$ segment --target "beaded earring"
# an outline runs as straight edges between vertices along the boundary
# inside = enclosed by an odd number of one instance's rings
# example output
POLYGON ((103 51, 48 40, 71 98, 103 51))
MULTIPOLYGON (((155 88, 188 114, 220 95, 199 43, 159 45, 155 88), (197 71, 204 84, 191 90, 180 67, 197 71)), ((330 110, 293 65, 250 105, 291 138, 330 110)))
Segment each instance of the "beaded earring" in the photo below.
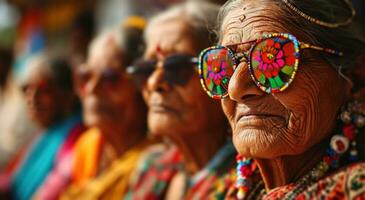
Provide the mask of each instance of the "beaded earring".
POLYGON ((360 103, 355 101, 350 103, 344 107, 342 109, 340 116, 341 122, 343 123, 342 132, 333 136, 330 143, 331 147, 334 151, 340 155, 346 153, 350 149, 348 158, 349 162, 356 162, 358 159, 358 154, 356 146, 356 142, 355 140, 356 136, 359 132, 359 130, 365 126, 365 111, 360 103))
POLYGON ((252 186, 252 180, 250 179, 256 169, 256 164, 253 164, 253 159, 249 158, 245 158, 240 155, 236 155, 237 166, 236 170, 237 172, 237 178, 236 187, 238 191, 237 190, 237 195, 236 197, 240 200, 245 199, 245 198, 247 194, 250 190, 252 186))

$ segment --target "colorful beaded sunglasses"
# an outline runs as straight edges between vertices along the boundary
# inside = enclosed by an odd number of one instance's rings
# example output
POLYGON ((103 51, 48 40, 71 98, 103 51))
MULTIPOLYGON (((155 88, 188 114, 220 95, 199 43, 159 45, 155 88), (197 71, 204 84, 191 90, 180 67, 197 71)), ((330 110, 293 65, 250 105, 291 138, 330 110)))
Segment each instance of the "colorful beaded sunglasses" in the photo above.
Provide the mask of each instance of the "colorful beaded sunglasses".
POLYGON ((271 94, 283 91, 290 85, 294 78, 298 69, 299 62, 300 50, 305 49, 312 49, 340 56, 344 53, 332 49, 320 47, 298 41, 295 36, 287 33, 274 33, 263 36, 263 38, 241 43, 225 46, 215 46, 207 48, 200 53, 199 60, 199 75, 202 86, 209 96, 215 99, 222 99, 228 96, 228 86, 230 79, 240 62, 244 60, 248 63, 249 71, 252 79, 258 88, 264 92, 271 94), (243 44, 251 44, 250 50, 242 53, 234 53, 230 48, 243 44))

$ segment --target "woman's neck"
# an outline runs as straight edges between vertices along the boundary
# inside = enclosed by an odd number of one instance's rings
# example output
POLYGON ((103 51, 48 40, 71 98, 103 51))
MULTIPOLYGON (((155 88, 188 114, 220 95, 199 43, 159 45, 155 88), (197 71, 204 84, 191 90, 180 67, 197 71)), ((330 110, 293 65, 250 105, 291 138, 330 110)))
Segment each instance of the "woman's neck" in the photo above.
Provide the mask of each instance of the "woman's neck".
POLYGON ((141 103, 142 100, 136 97, 135 97, 130 105, 123 108, 122 116, 115 116, 113 120, 103 124, 102 123, 103 127, 99 129, 101 130, 107 143, 109 143, 117 156, 119 157, 131 148, 137 145, 146 138, 146 121, 140 119, 146 119, 146 109, 143 103, 141 103))
POLYGON ((106 142, 112 147, 112 149, 118 157, 133 147, 139 144, 144 138, 145 132, 139 128, 132 128, 134 127, 125 128, 118 126, 109 126, 107 127, 100 128, 100 129, 104 137, 106 142))
POLYGON ((321 161, 325 153, 328 143, 322 143, 315 145, 307 151, 299 155, 286 156, 282 156, 274 159, 255 159, 256 162, 262 175, 266 190, 270 190, 278 187, 286 185, 295 181, 299 179, 309 172, 312 169, 321 161))
POLYGON ((201 132, 194 134, 180 134, 187 137, 171 138, 183 156, 183 161, 188 174, 193 175, 204 167, 224 144, 226 141, 226 135, 220 130, 210 131, 212 130, 206 130, 206 132, 201 132))

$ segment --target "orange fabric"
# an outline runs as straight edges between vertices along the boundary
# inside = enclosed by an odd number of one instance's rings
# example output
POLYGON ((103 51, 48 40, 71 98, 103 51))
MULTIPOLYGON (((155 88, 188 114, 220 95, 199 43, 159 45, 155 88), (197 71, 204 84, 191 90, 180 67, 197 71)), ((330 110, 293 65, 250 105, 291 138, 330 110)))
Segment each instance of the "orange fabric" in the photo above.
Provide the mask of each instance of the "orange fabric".
POLYGON ((102 135, 99 130, 95 128, 91 128, 85 132, 81 136, 76 143, 75 148, 75 154, 73 166, 72 179, 72 183, 77 185, 81 185, 91 179, 95 177, 98 171, 98 165, 103 141, 102 140, 102 135))

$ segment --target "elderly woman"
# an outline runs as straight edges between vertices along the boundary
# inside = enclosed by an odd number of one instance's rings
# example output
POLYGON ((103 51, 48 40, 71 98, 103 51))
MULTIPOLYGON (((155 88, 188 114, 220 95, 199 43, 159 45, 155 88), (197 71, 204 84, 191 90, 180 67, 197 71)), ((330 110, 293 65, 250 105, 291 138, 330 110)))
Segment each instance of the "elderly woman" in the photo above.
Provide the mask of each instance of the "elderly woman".
POLYGON ((365 199, 365 165, 362 161, 364 155, 360 150, 363 144, 355 143, 364 135, 365 115, 364 102, 356 102, 357 91, 365 86, 352 81, 353 64, 357 57, 364 52, 364 42, 357 33, 357 28, 353 20, 354 13, 351 3, 346 0, 342 1, 322 0, 316 3, 296 0, 233 0, 227 2, 221 12, 220 46, 210 48, 202 51, 200 58, 200 75, 204 89, 212 97, 222 100, 222 107, 232 127, 233 141, 238 152, 237 183, 236 198, 244 199, 365 199), (263 181, 255 180, 259 170, 263 181))
POLYGON ((163 147, 153 149, 141 163, 141 168, 132 184, 131 189, 126 199, 205 199, 209 197, 220 196, 224 193, 226 185, 218 185, 218 180, 224 179, 226 174, 234 165, 234 148, 229 138, 228 125, 218 102, 211 101, 200 88, 199 79, 193 74, 197 74, 197 68, 196 57, 199 51, 213 43, 214 38, 207 28, 212 26, 215 22, 219 7, 215 4, 190 2, 172 8, 154 17, 147 27, 145 37, 147 47, 143 59, 128 68, 128 72, 132 74, 136 81, 142 88, 144 97, 149 109, 148 116, 149 130, 152 135, 162 137, 168 140, 163 147))
POLYGON ((80 134, 82 129, 80 124, 81 119, 77 113, 77 98, 72 89, 72 76, 69 64, 63 59, 54 59, 47 55, 43 54, 32 58, 24 75, 23 80, 23 90, 27 105, 28 113, 33 121, 37 123, 43 132, 37 135, 30 145, 23 150, 17 157, 12 164, 15 167, 7 172, 11 179, 9 187, 10 192, 13 199, 24 200, 31 199, 44 185, 46 180, 59 165, 59 161, 63 159, 63 154, 60 154, 66 143, 71 143, 80 134))
POLYGON ((149 143, 146 139, 146 107, 140 92, 125 72, 126 66, 143 51, 142 29, 145 22, 140 18, 129 18, 123 27, 103 33, 94 40, 90 47, 86 63, 80 67, 76 76, 78 93, 82 102, 85 123, 90 127, 80 138, 77 142, 75 149, 74 167, 72 184, 67 191, 63 194, 61 199, 85 199, 89 200, 98 199, 120 199, 124 193, 130 176, 135 166, 141 152, 149 143))
POLYGON ((4 169, 9 161, 17 152, 36 133, 36 126, 33 121, 31 121, 28 115, 25 115, 26 109, 25 101, 21 90, 18 86, 11 66, 13 65, 13 55, 11 49, 4 49, 0 48, 0 130, 0 170, 4 169), (22 127, 18 125, 22 123, 22 127), (9 113, 13 113, 10 116, 9 113))

